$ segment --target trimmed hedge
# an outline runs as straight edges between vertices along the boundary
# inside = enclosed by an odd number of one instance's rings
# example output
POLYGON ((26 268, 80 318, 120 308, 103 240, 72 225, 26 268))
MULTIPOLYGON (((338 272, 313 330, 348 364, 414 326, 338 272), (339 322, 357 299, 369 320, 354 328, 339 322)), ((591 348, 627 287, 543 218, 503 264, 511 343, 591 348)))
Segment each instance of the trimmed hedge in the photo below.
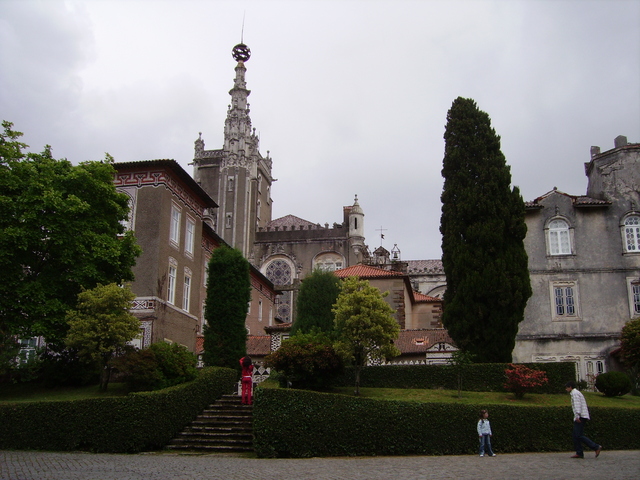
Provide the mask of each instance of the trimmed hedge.
MULTIPOLYGON (((510 364, 472 364, 459 367, 455 367, 444 365, 403 365, 371 366, 362 368, 360 380, 360 387, 383 388, 423 388, 434 389, 439 388, 457 390, 458 386, 457 368, 461 368, 463 377, 462 387, 466 391, 505 391, 503 385, 506 380, 504 371, 510 364)), ((524 365, 530 368, 545 371, 549 381, 546 385, 532 389, 530 393, 565 393, 564 385, 569 381, 576 379, 576 368, 574 362, 550 362, 548 363, 529 363, 524 365)), ((332 384, 336 386, 353 386, 355 382, 355 367, 347 367, 343 375, 336 377, 332 384)))
POLYGON ((0 449, 68 451, 73 450, 83 450, 96 452, 127 453, 162 448, 207 406, 225 393, 231 393, 237 380, 237 371, 225 368, 204 368, 195 381, 153 392, 140 392, 121 397, 54 402, 12 403, 0 404, 0 449))
MULTIPOLYGON (((367 456, 380 455, 456 455, 477 453, 478 439, 476 428, 479 410, 487 405, 437 404, 378 400, 291 389, 257 388, 254 400, 254 449, 259 457, 367 456)), ((505 453, 572 450, 572 407, 545 407, 493 405, 488 407, 493 432, 492 447, 499 453, 505 453)), ((592 419, 587 426, 586 435, 611 450, 640 449, 640 409, 592 407, 590 411, 592 419)))

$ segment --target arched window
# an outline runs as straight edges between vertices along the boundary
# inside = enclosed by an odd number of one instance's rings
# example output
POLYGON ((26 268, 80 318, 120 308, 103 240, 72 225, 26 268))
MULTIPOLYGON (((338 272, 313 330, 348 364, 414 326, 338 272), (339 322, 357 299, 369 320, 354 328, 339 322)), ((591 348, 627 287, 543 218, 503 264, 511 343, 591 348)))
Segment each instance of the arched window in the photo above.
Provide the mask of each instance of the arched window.
POLYGON ((548 235, 549 255, 567 255, 572 253, 571 248, 570 232, 568 223, 562 219, 554 219, 549 223, 548 230, 548 235))
POLYGON ((624 220, 623 231, 623 239, 626 252, 640 252, 640 216, 636 215, 631 215, 624 220))

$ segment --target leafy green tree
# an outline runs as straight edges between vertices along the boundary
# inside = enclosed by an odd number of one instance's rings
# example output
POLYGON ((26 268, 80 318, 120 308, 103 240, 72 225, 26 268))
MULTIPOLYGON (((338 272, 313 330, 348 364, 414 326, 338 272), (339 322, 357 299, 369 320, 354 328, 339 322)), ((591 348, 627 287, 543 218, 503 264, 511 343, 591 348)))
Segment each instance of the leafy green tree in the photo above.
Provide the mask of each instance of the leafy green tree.
POLYGON ((159 342, 151 345, 147 348, 139 350, 133 349, 113 361, 113 366, 122 376, 123 380, 128 386, 130 391, 156 390, 190 381, 196 378, 197 374, 196 364, 197 360, 194 354, 185 347, 175 343, 171 344, 163 342, 159 342))
POLYGON ((449 366, 455 371, 457 379, 458 395, 460 399, 462 390, 464 377, 467 372, 468 368, 467 367, 473 363, 473 355, 467 352, 460 350, 456 350, 452 355, 448 362, 449 366))
POLYGON ((299 333, 283 342, 279 349, 269 355, 265 359, 265 366, 270 367, 281 373, 288 382, 295 388, 321 389, 327 386, 333 377, 342 372, 344 366, 342 358, 337 354, 328 335, 322 332, 316 333, 299 333))
POLYGON ((511 174, 500 148, 500 139, 492 127, 488 114, 479 109, 472 99, 457 98, 448 113, 445 134, 445 151, 442 173, 444 181, 441 222, 443 265, 447 281, 447 288, 444 295, 443 324, 458 347, 474 355, 477 362, 511 362, 518 326, 523 319, 526 303, 531 294, 527 255, 523 243, 526 233, 524 202, 517 187, 510 188, 511 174))
POLYGON ((632 391, 636 396, 640 390, 640 317, 626 323, 621 332, 621 353, 622 359, 632 381, 632 391))
POLYGON ((302 281, 297 301, 297 316, 291 330, 292 335, 299 333, 309 333, 314 330, 318 330, 324 332, 332 332, 334 329, 334 316, 332 310, 340 292, 341 283, 340 279, 331 272, 316 269, 302 281))
POLYGON ((350 277, 343 280, 340 294, 333 310, 335 317, 335 327, 338 340, 335 344, 336 350, 347 358, 351 359, 356 368, 355 389, 355 394, 359 396, 360 376, 361 368, 369 362, 394 357, 400 354, 399 350, 393 344, 394 340, 398 338, 400 327, 392 315, 394 310, 384 301, 384 295, 376 288, 370 285, 368 281, 359 279, 355 277, 350 277))
POLYGON ((248 261, 244 258, 239 250, 224 246, 214 250, 208 266, 208 273, 207 294, 205 306, 205 318, 207 323, 204 329, 204 348, 203 361, 208 366, 215 366, 239 369, 239 360, 246 355, 246 339, 247 333, 245 323, 248 310, 248 305, 251 299, 250 270, 248 261))
POLYGON ((78 302, 77 309, 68 311, 66 319, 69 325, 69 329, 66 339, 67 345, 72 348, 77 348, 79 357, 99 362, 101 369, 100 390, 106 390, 108 385, 112 366, 111 362, 115 355, 123 353, 128 343, 140 334, 140 321, 128 311, 135 297, 128 286, 121 287, 114 283, 108 285, 99 285, 92 289, 82 291, 78 296, 78 302))
POLYGON ((19 141, 21 133, 13 130, 10 122, 3 121, 4 130, 0 135, 0 250, 0 333, 23 337, 44 336, 49 344, 49 349, 60 347, 68 329, 65 318, 66 312, 74 307, 79 293, 85 288, 90 289, 99 284, 122 283, 133 279, 132 267, 140 251, 131 232, 126 232, 122 222, 128 215, 128 197, 116 191, 113 182, 115 172, 111 156, 100 162, 86 162, 76 166, 65 160, 55 160, 48 145, 41 154, 23 153, 26 145, 19 141))
POLYGON ((626 323, 621 332, 621 348, 622 358, 625 364, 631 367, 640 365, 640 318, 637 318, 626 323))

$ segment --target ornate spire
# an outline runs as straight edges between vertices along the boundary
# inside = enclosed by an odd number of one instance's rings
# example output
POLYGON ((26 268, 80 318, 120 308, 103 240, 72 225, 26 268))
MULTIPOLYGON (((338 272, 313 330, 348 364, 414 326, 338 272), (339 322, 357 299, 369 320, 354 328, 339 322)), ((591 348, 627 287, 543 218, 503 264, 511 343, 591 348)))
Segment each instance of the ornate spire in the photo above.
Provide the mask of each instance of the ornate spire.
POLYGON ((235 69, 236 73, 233 88, 228 92, 231 96, 231 103, 228 108, 224 132, 224 151, 228 153, 225 157, 229 165, 248 166, 252 158, 258 155, 258 138, 255 133, 255 129, 252 129, 250 115, 250 106, 247 100, 251 92, 246 87, 245 75, 246 71, 244 63, 250 59, 250 49, 242 43, 234 47, 232 53, 233 58, 238 62, 235 69))

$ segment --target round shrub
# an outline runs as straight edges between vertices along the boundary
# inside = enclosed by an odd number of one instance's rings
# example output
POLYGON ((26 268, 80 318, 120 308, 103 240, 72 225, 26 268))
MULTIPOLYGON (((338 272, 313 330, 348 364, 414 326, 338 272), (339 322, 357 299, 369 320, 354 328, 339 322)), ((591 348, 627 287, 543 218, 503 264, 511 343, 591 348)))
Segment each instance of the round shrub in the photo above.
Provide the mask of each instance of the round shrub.
POLYGON ((281 383, 290 384, 293 388, 312 389, 321 389, 326 387, 335 376, 343 372, 343 362, 340 356, 336 353, 327 336, 321 333, 307 334, 298 333, 283 342, 280 348, 265 358, 265 366, 270 367, 283 376, 279 378, 281 383))
POLYGON ((601 392, 606 396, 611 397, 624 395, 630 392, 631 388, 631 381, 628 375, 624 373, 615 371, 604 373, 597 376, 595 384, 596 389, 601 392))

